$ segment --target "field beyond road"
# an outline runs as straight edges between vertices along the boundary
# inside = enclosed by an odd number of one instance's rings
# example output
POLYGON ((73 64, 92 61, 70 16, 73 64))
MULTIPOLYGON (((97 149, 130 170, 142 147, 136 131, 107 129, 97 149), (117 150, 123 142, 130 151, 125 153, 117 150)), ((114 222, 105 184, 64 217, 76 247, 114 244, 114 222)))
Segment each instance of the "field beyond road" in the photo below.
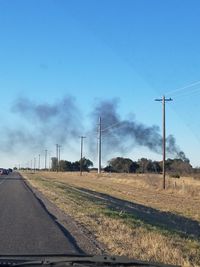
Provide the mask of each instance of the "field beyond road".
POLYGON ((192 178, 182 178, 178 179, 170 178, 167 179, 167 190, 162 191, 162 181, 161 176, 157 175, 121 174, 102 174, 99 176, 94 173, 85 173, 81 176, 77 173, 38 172, 34 173, 27 172, 22 174, 33 186, 41 191, 47 198, 53 202, 63 211, 72 217, 94 234, 96 238, 106 246, 108 253, 123 255, 140 259, 176 264, 180 264, 183 266, 200 266, 200 180, 196 180, 192 178))

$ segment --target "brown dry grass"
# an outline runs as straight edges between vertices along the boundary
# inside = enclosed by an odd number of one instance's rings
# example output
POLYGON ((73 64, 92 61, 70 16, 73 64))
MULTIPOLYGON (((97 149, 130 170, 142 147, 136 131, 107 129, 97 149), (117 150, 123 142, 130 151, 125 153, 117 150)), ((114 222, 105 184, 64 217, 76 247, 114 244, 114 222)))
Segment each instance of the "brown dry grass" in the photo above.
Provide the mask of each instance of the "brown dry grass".
POLYGON ((86 173, 82 176, 77 173, 59 173, 47 172, 45 173, 40 173, 40 177, 48 178, 55 181, 59 181, 80 188, 84 188, 108 194, 123 199, 152 207, 164 211, 169 211, 184 215, 185 216, 200 221, 200 209, 196 209, 193 207, 200 207, 200 181, 190 178, 185 177, 180 179, 170 178, 167 179, 167 191, 162 191, 162 180, 160 175, 126 174, 107 174, 105 173, 100 176, 90 173, 86 173))
POLYGON ((85 173, 82 177, 77 173, 41 173, 32 174, 28 173, 24 175, 33 185, 39 189, 52 201, 65 212, 69 214, 85 226, 96 235, 97 239, 104 243, 107 247, 109 253, 121 255, 126 255, 147 260, 162 261, 174 264, 180 264, 184 266, 199 266, 200 258, 200 244, 198 240, 182 237, 169 231, 163 231, 156 227, 150 226, 127 214, 124 216, 119 212, 108 208, 105 204, 100 201, 93 201, 81 193, 83 189, 87 189, 102 193, 159 210, 167 211, 200 221, 200 211, 198 210, 200 198, 198 189, 200 189, 200 182, 191 178, 175 179, 171 178, 166 191, 160 190, 162 182, 159 176, 152 175, 106 174, 99 176, 97 174, 85 173), (80 192, 75 189, 80 188, 80 192))

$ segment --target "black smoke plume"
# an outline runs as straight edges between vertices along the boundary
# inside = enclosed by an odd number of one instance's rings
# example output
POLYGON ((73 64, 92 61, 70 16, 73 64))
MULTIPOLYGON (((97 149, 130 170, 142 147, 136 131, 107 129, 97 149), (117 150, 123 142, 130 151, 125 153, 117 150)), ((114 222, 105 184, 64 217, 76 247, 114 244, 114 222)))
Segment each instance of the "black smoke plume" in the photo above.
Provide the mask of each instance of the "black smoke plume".
MULTIPOLYGON (((102 135, 105 153, 109 153, 115 151, 119 151, 123 152, 132 150, 133 147, 138 146, 142 146, 146 147, 152 151, 158 153, 162 153, 162 138, 159 127, 155 125, 151 126, 147 126, 134 120, 122 120, 117 111, 118 101, 119 100, 115 99, 110 101, 103 101, 97 104, 92 114, 93 121, 97 124, 99 116, 102 120, 102 135)), ((184 152, 180 150, 176 143, 175 138, 170 134, 166 139, 166 150, 168 155, 172 156, 186 160, 184 152)))
MULTIPOLYGON (((1 144, 1 150, 10 152, 11 148, 14 150, 21 149, 29 150, 34 149, 38 151, 46 146, 53 146, 57 143, 62 145, 67 144, 68 149, 74 149, 69 145, 74 141, 77 143, 79 135, 84 132, 82 121, 81 113, 77 107, 74 98, 70 97, 65 98, 52 104, 48 103, 39 104, 26 98, 20 98, 15 101, 11 109, 12 112, 19 117, 20 124, 13 129, 4 127, 1 136, 3 136, 1 144)), ((124 153, 130 151, 135 147, 139 146, 143 146, 157 153, 162 153, 162 137, 158 126, 147 126, 141 123, 137 122, 134 118, 125 120, 121 119, 117 111, 118 103, 118 99, 108 101, 100 101, 95 107, 92 113, 92 125, 96 125, 94 126, 96 134, 91 135, 87 135, 87 142, 90 143, 91 152, 96 152, 97 144, 97 126, 99 115, 102 119, 102 125, 103 153, 109 155, 113 153, 124 153)), ((173 136, 169 135, 166 139, 166 150, 169 156, 173 156, 187 161, 184 152, 179 149, 173 136)))

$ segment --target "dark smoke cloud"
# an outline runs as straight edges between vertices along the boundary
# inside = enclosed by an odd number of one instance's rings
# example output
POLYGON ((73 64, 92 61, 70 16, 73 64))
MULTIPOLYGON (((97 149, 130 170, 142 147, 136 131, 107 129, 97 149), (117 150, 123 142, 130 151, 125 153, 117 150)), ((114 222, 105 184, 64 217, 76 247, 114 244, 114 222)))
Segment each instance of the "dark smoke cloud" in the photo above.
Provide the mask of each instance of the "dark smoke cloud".
POLYGON ((181 159, 185 161, 189 161, 189 160, 186 156, 184 152, 180 150, 180 149, 176 143, 176 140, 174 136, 173 135, 169 135, 166 139, 166 149, 169 155, 175 156, 177 158, 181 159))
MULTIPOLYGON (((118 103, 118 99, 115 99, 111 101, 103 101, 97 104, 93 111, 92 116, 94 123, 97 123, 99 116, 101 116, 102 122, 102 132, 104 148, 106 150, 105 153, 111 153, 114 151, 120 151, 122 152, 130 150, 135 146, 142 146, 146 147, 152 151, 158 153, 162 153, 162 138, 159 127, 154 125, 152 126, 147 126, 134 120, 122 120, 117 112, 118 103), (108 128, 113 125, 114 127, 108 128)), ((166 139, 166 150, 169 155, 174 156, 178 158, 186 159, 184 152, 180 151, 180 150, 176 144, 175 138, 170 134, 166 139)))
POLYGON ((37 104, 33 102, 26 98, 19 98, 14 104, 11 110, 16 113, 18 113, 24 117, 30 119, 36 119, 43 122, 44 123, 49 121, 49 119, 50 119, 57 116, 59 112, 59 105, 61 104, 48 105, 50 104, 37 104))
POLYGON ((11 112, 12 112, 19 116, 21 123, 17 128, 13 129, 5 129, 6 137, 4 140, 4 150, 12 147, 13 149, 24 146, 28 146, 28 148, 44 148, 46 144, 50 143, 54 145, 56 143, 64 144, 68 142, 69 145, 71 138, 78 138, 80 133, 81 123, 81 115, 77 107, 76 107, 74 99, 71 97, 67 97, 53 104, 45 103, 39 104, 26 98, 21 98, 17 99, 11 108, 11 112))
MULTIPOLYGON (((75 104, 74 98, 70 97, 65 97, 65 98, 52 104, 46 103, 38 103, 26 98, 20 98, 16 100, 10 110, 19 117, 21 123, 13 129, 3 127, 4 137, 1 141, 1 150, 10 152, 11 147, 15 150, 24 148, 28 150, 33 149, 37 151, 49 145, 53 146, 57 143, 62 145, 67 144, 68 149, 73 141, 79 142, 77 137, 85 131, 83 129, 81 113, 75 104)), ((134 118, 125 120, 121 119, 117 111, 119 101, 117 99, 113 99, 115 100, 98 102, 92 113, 92 125, 95 125, 95 130, 97 134, 97 126, 99 115, 102 119, 102 127, 103 151, 104 155, 110 155, 114 153, 124 153, 130 151, 137 146, 143 146, 157 153, 162 153, 162 137, 158 126, 147 126, 141 123, 137 122, 134 118), (110 128, 113 124, 115 126, 110 128)), ((166 149, 169 155, 186 160, 185 154, 177 146, 175 138, 170 134, 166 139, 166 149)), ((90 143, 90 149, 94 156, 96 154, 97 142, 97 138, 88 134, 87 143, 90 143)))

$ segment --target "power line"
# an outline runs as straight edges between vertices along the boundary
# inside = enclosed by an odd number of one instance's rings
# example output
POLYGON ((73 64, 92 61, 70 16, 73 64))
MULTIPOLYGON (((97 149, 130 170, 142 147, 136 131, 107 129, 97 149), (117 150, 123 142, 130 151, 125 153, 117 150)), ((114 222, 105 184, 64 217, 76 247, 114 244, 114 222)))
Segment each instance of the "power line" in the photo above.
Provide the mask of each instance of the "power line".
MULTIPOLYGON (((114 129, 118 129, 124 127, 123 122, 120 122, 118 127, 114 129), (121 124, 121 125, 120 126, 120 124, 121 124)), ((110 131, 102 135, 102 138, 111 134, 112 134, 112 130, 110 133, 110 131)), ((110 128, 112 129, 115 127, 110 128)))
POLYGON ((123 122, 119 122, 115 123, 101 130, 101 132, 103 132, 112 128, 122 123, 123 122))
POLYGON ((181 97, 190 96, 195 95, 200 92, 200 88, 195 88, 191 91, 189 91, 183 92, 175 96, 173 96, 177 98, 178 96, 178 98, 181 97))
MULTIPOLYGON (((101 131, 102 133, 112 128, 113 128, 118 125, 122 124, 122 122, 118 122, 116 123, 115 123, 103 129, 101 129, 101 131)), ((96 136, 96 130, 95 132, 93 131, 92 131, 88 133, 87 132, 87 136, 96 136)), ((99 133, 99 130, 98 131, 99 133)))
POLYGON ((194 82, 186 86, 178 88, 174 90, 172 90, 166 93, 166 95, 170 95, 168 94, 173 95, 177 93, 175 92, 179 92, 188 88, 192 87, 196 85, 199 85, 200 83, 200 81, 195 81, 197 82, 194 82))

